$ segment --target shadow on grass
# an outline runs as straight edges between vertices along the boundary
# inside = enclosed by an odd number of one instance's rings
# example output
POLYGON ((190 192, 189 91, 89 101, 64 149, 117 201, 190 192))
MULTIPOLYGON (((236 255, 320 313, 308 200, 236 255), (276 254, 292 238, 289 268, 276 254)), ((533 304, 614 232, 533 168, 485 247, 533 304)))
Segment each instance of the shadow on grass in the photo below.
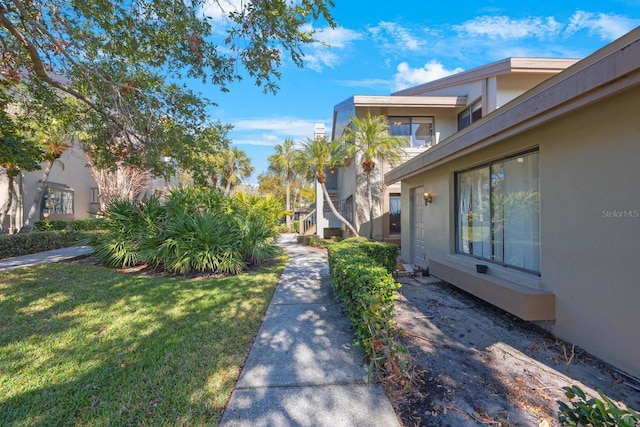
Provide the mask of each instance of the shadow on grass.
POLYGON ((0 425, 104 425, 215 424, 219 418, 274 290, 285 262, 256 273, 220 279, 191 280, 127 275, 91 265, 59 264, 16 270, 0 279, 0 425))

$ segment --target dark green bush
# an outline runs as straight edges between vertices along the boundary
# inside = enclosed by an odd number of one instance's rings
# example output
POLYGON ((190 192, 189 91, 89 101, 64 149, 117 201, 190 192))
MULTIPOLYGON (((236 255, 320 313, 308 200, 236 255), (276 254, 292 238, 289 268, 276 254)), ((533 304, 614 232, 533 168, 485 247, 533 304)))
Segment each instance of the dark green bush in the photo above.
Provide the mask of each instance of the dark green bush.
POLYGON ((396 270, 396 265, 399 254, 399 247, 396 245, 383 242, 373 241, 369 241, 368 239, 361 237, 353 237, 344 240, 344 242, 357 244, 360 248, 362 250, 378 264, 384 267, 388 273, 392 273, 396 270))
POLYGON ((67 229, 71 221, 63 220, 44 220, 42 221, 36 221, 34 224, 33 231, 39 232, 40 231, 47 231, 58 230, 58 231, 67 229))
POLYGON ((119 268, 145 263, 169 272, 185 274, 195 271, 210 271, 220 273, 238 273, 249 265, 260 263, 273 257, 277 251, 275 245, 278 235, 275 224, 282 213, 282 207, 275 198, 238 194, 228 197, 218 190, 185 188, 172 191, 163 205, 156 196, 141 202, 121 200, 112 202, 107 208, 104 219, 108 230, 107 234, 95 236, 90 243, 94 248, 94 254, 108 265, 119 268))
POLYGON ((356 238, 330 245, 328 249, 331 281, 356 332, 356 343, 362 347, 370 364, 370 372, 377 372, 384 368, 391 375, 399 375, 401 362, 399 355, 404 349, 396 343, 397 328, 395 324, 393 302, 396 298, 395 292, 400 286, 393 278, 387 269, 368 255, 369 241, 356 238))
POLYGON ((70 221, 69 226, 71 230, 84 231, 89 231, 102 230, 106 229, 106 225, 104 220, 100 218, 86 218, 88 219, 76 220, 70 221))
POLYGON ((85 235, 82 233, 74 231, 43 231, 36 233, 29 233, 9 235, 0 235, 0 258, 19 256, 77 245, 81 243, 85 235))

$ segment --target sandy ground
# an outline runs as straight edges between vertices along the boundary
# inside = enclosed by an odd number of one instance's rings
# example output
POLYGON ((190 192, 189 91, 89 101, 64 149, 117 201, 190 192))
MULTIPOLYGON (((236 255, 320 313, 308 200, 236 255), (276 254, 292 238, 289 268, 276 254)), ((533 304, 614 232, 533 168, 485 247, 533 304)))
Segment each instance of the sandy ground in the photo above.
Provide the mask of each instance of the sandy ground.
POLYGON ((416 278, 402 278, 397 280, 403 283, 396 305, 396 316, 399 327, 404 331, 403 339, 416 365, 413 388, 402 398, 395 402, 396 409, 405 426, 448 426, 452 427, 486 425, 509 426, 557 426, 558 400, 567 401, 561 387, 575 384, 594 396, 599 389, 615 401, 622 402, 636 410, 640 409, 640 382, 572 345, 558 340, 534 324, 525 322, 474 297, 434 278, 421 276, 416 278))

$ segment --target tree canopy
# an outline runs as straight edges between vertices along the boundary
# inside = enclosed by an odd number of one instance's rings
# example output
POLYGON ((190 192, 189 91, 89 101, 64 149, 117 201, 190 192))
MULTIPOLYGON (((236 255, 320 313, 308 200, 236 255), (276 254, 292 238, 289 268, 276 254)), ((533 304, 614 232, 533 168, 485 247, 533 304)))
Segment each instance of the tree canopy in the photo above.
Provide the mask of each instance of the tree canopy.
POLYGON ((315 41, 309 22, 326 21, 331 27, 335 26, 329 10, 333 0, 248 0, 240 2, 221 0, 47 0, 1 0, 0 5, 0 75, 15 86, 10 92, 25 91, 30 98, 53 110, 68 96, 79 100, 67 113, 81 117, 90 150, 108 166, 110 158, 117 157, 137 166, 163 172, 162 155, 170 156, 185 144, 198 144, 193 133, 202 129, 206 120, 206 109, 212 102, 186 85, 185 78, 227 92, 231 83, 247 76, 267 92, 275 92, 280 74, 278 69, 287 58, 299 67, 303 65, 303 46, 315 41))

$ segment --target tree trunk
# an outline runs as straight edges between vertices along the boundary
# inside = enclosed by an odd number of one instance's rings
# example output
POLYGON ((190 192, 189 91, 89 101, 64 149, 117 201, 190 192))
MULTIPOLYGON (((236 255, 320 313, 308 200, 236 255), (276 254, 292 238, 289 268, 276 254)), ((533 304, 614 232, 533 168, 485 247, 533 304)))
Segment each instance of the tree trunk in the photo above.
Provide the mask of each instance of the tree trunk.
POLYGON ((354 236, 359 236, 357 231, 350 222, 346 220, 343 216, 339 214, 334 205, 329 195, 324 182, 321 182, 321 186, 324 194, 325 202, 327 202, 332 213, 351 231, 354 236))
POLYGON ((367 172, 366 171, 367 187, 367 191, 369 211, 369 239, 373 241, 373 229, 374 217, 373 219, 374 212, 373 199, 371 185, 371 171, 367 172))
POLYGON ((8 189, 7 194, 7 199, 5 203, 0 210, 0 233, 4 233, 4 223, 12 204, 14 191, 13 192, 14 178, 8 174, 7 175, 8 184, 7 189, 8 189))
POLYGON ((290 187, 291 187, 289 178, 286 181, 286 209, 288 213, 287 212, 286 219, 286 225, 288 232, 291 232, 292 226, 292 220, 291 216, 289 212, 291 211, 291 206, 290 187))
POLYGON ((33 220, 38 209, 42 196, 45 187, 45 183, 48 179, 51 170, 54 163, 54 161, 48 161, 43 171, 42 178, 39 183, 33 200, 29 210, 26 218, 25 218, 21 232, 31 232, 33 227, 33 220))

